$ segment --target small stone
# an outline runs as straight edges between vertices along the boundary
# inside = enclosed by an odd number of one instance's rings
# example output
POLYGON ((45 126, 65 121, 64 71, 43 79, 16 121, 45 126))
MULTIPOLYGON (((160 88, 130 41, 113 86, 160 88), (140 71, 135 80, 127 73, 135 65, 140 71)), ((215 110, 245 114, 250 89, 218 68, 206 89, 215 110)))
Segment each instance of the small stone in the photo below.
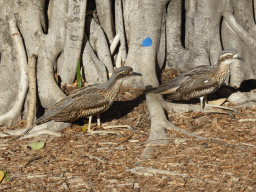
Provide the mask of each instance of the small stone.
POLYGON ((69 188, 66 182, 64 182, 63 184, 62 182, 62 186, 65 190, 69 190, 69 188))
POLYGON ((179 125, 184 125, 184 123, 183 118, 180 118, 178 122, 179 125))
POLYGON ((238 182, 240 179, 237 177, 232 177, 231 180, 231 182, 238 182))
POLYGON ((112 184, 117 183, 118 183, 118 180, 116 179, 111 179, 113 180, 108 180, 108 182, 112 184))
POLYGON ((139 183, 134 183, 134 188, 140 188, 140 187, 139 183))
POLYGON ((196 119, 195 122, 197 125, 197 126, 201 127, 199 126, 203 126, 207 124, 208 124, 209 120, 209 117, 200 117, 196 119))

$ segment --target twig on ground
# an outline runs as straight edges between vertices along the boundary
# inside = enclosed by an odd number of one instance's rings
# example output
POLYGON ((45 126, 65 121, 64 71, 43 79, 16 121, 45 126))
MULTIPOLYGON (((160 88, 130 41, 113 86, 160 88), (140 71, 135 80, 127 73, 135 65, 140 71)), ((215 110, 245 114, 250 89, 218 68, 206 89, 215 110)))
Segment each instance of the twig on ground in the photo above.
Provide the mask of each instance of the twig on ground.
MULTIPOLYGON (((148 144, 150 142, 162 140, 174 140, 179 138, 159 138, 161 139, 157 139, 149 140, 139 145, 142 146, 148 144)), ((183 138, 181 139, 188 140, 193 140, 190 138, 183 138)))
POLYGON ((91 159, 95 159, 102 163, 105 163, 105 161, 100 158, 95 156, 87 155, 86 154, 82 156, 87 157, 89 157, 91 159))
POLYGON ((125 142, 133 136, 134 134, 132 131, 131 134, 130 134, 126 137, 121 138, 117 144, 114 146, 117 146, 125 142))
POLYGON ((238 122, 255 122, 256 121, 256 117, 255 119, 239 119, 238 122))
POLYGON ((255 147, 255 145, 246 143, 245 144, 244 142, 240 144, 253 147, 255 147))
POLYGON ((36 160, 38 160, 44 157, 40 156, 39 156, 34 158, 33 158, 28 161, 28 162, 24 164, 24 168, 25 168, 32 162, 36 160))
POLYGON ((148 176, 153 176, 155 174, 159 174, 166 175, 177 176, 186 177, 189 175, 187 174, 181 174, 179 173, 166 170, 155 169, 146 167, 136 167, 131 169, 127 169, 124 171, 129 171, 134 174, 148 176))

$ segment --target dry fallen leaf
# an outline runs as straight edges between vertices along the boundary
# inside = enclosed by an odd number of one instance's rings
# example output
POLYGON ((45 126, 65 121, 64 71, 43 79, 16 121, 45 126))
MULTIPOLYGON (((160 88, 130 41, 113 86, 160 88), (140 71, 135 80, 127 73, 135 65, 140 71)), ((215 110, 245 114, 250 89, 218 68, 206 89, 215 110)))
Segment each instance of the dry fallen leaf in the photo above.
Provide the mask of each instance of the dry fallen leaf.
POLYGON ((55 80, 57 83, 58 85, 59 81, 58 74, 56 73, 54 74, 55 80))
POLYGON ((75 81, 72 85, 73 87, 77 87, 77 81, 75 81))
POLYGON ((212 105, 222 106, 221 105, 228 99, 226 98, 222 98, 220 99, 207 102, 212 105))
POLYGON ((87 131, 88 127, 89 126, 85 125, 82 127, 82 131, 87 131))
POLYGON ((108 73, 108 77, 111 78, 112 74, 113 73, 108 73))
POLYGON ((3 171, 0 171, 0 182, 3 180, 4 176, 5 176, 3 171))

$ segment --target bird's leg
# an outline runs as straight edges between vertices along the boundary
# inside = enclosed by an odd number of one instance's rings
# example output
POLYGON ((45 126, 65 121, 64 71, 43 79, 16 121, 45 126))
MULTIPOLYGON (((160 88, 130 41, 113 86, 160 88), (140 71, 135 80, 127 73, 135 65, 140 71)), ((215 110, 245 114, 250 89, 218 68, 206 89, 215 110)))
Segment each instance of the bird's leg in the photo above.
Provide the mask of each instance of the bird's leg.
POLYGON ((88 128, 88 132, 92 132, 90 128, 91 126, 92 116, 89 116, 88 128))
POLYGON ((97 126, 100 126, 100 114, 97 114, 97 126))
POLYGON ((205 106, 204 97, 200 97, 200 98, 201 111, 203 111, 205 106))
POLYGON ((206 100, 207 100, 206 97, 200 97, 200 99, 201 111, 207 113, 214 113, 229 114, 233 120, 234 119, 236 118, 234 116, 231 112, 221 111, 205 110, 205 107, 208 106, 209 106, 217 108, 221 108, 220 106, 212 105, 208 104, 206 100))
MULTIPOLYGON (((116 134, 120 136, 123 136, 121 134, 115 131, 95 131, 90 129, 91 127, 92 116, 89 116, 88 131, 88 132, 93 134, 96 133, 109 133, 116 134)), ((97 126, 100 126, 100 116, 101 115, 97 114, 97 126)))
POLYGON ((102 127, 105 129, 114 128, 127 128, 131 131, 134 132, 134 131, 131 126, 127 125, 112 125, 110 126, 106 126, 102 127))
MULTIPOLYGON (((131 131, 134 132, 134 131, 131 126, 127 125, 113 125, 109 126, 101 126, 105 129, 114 128, 127 128, 131 131)), ((100 116, 98 113, 97 117, 98 127, 100 124, 100 116)))

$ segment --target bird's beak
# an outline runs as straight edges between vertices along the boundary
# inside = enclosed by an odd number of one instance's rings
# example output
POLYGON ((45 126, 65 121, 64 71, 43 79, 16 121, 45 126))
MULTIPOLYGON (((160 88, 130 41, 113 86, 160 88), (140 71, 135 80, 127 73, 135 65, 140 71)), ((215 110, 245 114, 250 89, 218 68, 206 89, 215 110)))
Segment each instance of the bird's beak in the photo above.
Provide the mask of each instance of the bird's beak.
POLYGON ((143 76, 141 73, 133 72, 129 75, 132 76, 143 76))
POLYGON ((234 59, 236 59, 244 61, 244 58, 240 56, 237 54, 235 56, 234 54, 234 59))

